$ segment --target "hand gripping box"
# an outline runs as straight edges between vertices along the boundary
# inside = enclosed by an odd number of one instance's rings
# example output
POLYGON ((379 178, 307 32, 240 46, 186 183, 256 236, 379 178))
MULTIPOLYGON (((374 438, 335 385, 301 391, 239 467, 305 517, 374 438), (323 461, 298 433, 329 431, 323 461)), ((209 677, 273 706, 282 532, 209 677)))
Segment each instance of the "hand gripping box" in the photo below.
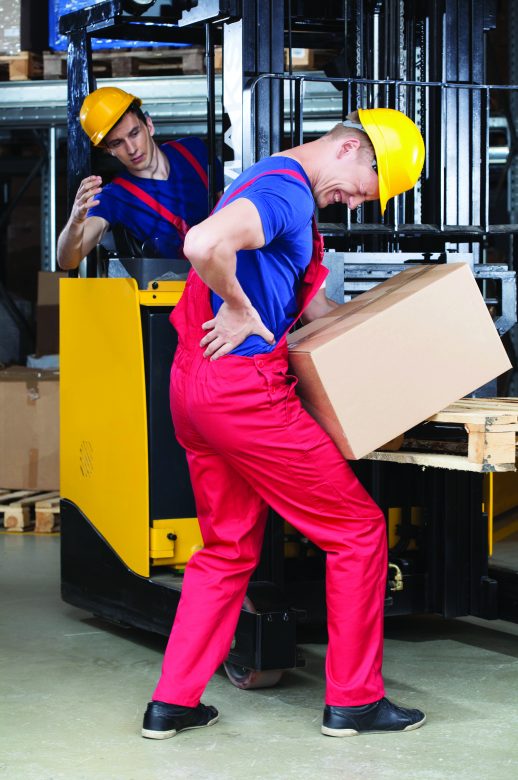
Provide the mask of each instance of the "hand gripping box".
POLYGON ((294 332, 288 338, 291 371, 298 377, 298 393, 306 409, 330 435, 344 456, 349 459, 361 458, 508 370, 511 365, 470 268, 466 263, 413 266, 294 332))

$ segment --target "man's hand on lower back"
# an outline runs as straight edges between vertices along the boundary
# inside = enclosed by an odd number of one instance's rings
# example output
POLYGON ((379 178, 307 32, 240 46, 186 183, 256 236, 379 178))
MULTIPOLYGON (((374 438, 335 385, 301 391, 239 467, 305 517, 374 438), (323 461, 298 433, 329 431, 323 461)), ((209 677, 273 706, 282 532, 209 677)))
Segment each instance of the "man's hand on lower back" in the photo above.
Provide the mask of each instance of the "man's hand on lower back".
POLYGON ((231 352, 250 335, 255 334, 261 337, 269 344, 273 344, 275 340, 274 336, 263 324, 258 313, 251 305, 244 307, 232 308, 224 302, 221 306, 215 318, 203 323, 202 328, 208 332, 200 342, 200 347, 205 348, 204 357, 215 360, 231 352))

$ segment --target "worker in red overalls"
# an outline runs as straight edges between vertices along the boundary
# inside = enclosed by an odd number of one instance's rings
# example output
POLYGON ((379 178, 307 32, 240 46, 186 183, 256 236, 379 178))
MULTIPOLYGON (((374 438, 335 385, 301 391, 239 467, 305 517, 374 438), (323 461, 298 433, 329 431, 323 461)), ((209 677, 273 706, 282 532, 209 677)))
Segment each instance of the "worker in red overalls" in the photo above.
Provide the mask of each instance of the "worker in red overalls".
POLYGON ((171 318, 179 341, 171 375, 171 407, 176 436, 186 451, 204 545, 189 561, 160 679, 144 718, 142 736, 162 740, 184 729, 211 725, 219 719, 216 708, 199 703, 207 682, 228 655, 249 579, 259 562, 268 506, 326 552, 326 597, 329 642, 326 660, 326 696, 322 733, 332 736, 349 736, 368 731, 401 731, 419 728, 426 720, 422 711, 397 706, 385 698, 382 674, 384 601, 387 569, 386 525, 382 512, 363 488, 327 434, 303 408, 295 392, 296 378, 288 374, 286 333, 301 315, 307 321, 325 314, 334 304, 326 299, 322 285, 327 272, 322 265, 323 243, 316 229, 313 211, 337 202, 353 209, 363 202, 380 199, 383 212, 389 198, 414 186, 424 163, 424 143, 415 123, 398 111, 387 109, 359 110, 323 137, 258 162, 234 181, 211 216, 188 233, 183 250, 193 266, 183 295, 171 318))
MULTIPOLYGON (((142 112, 140 98, 116 87, 101 87, 86 96, 80 111, 81 126, 93 145, 117 159, 125 168, 105 186, 98 175, 87 176, 80 184, 67 222, 58 239, 57 258, 61 269, 73 269, 98 244, 109 239, 109 232, 125 231, 124 249, 128 243, 138 256, 173 258, 183 258, 183 243, 188 229, 208 217, 208 158, 207 149, 202 139, 190 137, 157 145, 154 139, 155 129, 151 116, 142 112)), ((216 160, 216 190, 223 191, 223 168, 216 160)))

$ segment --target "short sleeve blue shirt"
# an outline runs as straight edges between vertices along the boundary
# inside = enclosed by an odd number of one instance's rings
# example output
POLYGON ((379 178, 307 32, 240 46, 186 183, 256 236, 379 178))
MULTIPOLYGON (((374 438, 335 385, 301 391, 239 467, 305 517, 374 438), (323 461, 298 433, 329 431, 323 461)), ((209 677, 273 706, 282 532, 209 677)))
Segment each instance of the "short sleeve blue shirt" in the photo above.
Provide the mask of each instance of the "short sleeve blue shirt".
MULTIPOLYGON (((276 343, 292 324, 298 312, 297 294, 312 255, 312 219, 315 206, 308 178, 302 166, 291 157, 275 156, 260 161, 240 175, 226 191, 220 202, 223 206, 232 199, 232 193, 247 182, 259 177, 235 197, 249 199, 259 211, 266 244, 258 250, 242 250, 237 253, 237 278, 267 328, 275 334, 276 343), (287 173, 262 174, 281 169, 293 170, 303 181, 287 173)), ((231 353, 248 356, 271 351, 275 347, 256 335, 251 335, 231 353)), ((212 292, 212 306, 215 314, 219 309, 223 300, 212 292)))
MULTIPOLYGON (((108 183, 98 197, 100 203, 89 210, 88 216, 101 216, 112 226, 119 223, 125 226, 143 246, 144 255, 174 258, 180 256, 183 245, 183 239, 175 227, 150 206, 116 183, 108 183)), ((170 163, 170 172, 167 181, 137 177, 126 171, 118 176, 140 188, 169 211, 184 220, 190 228, 208 216, 208 202, 206 185, 191 163, 175 148, 166 143, 160 147, 170 163)), ((201 139, 187 136, 179 141, 196 159, 205 172, 208 166, 207 148, 201 139)), ((223 189, 223 169, 218 160, 216 170, 216 183, 218 192, 223 189)))

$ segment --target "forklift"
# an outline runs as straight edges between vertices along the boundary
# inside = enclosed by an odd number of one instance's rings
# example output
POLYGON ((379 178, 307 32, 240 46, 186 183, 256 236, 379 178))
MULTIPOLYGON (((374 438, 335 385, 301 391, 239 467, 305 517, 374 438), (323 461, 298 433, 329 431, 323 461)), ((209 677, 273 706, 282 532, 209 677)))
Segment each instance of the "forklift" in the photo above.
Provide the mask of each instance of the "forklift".
MULTIPOLYGON (((390 205, 384 222, 380 224, 378 204, 366 203, 353 214, 336 204, 318 213, 319 228, 325 238, 329 297, 341 302, 412 263, 469 262, 504 337, 517 321, 515 273, 505 264, 486 265, 487 240, 496 232, 510 239, 518 230, 518 224, 490 225, 490 88, 485 85, 485 37, 494 24, 493 4, 486 0, 402 2, 275 0, 107 0, 60 18, 60 32, 68 36, 69 137, 68 142, 68 192, 71 201, 80 181, 91 169, 89 140, 79 126, 79 107, 94 85, 90 39, 99 33, 116 39, 205 44, 210 207, 214 206, 216 150, 234 172, 267 155, 322 134, 356 107, 388 106, 404 110, 422 129, 429 155, 420 184, 390 205), (293 54, 298 49, 328 52, 320 70, 294 71, 293 54), (214 52, 216 44, 223 50, 222 105, 218 106, 214 52), (232 127, 232 148, 222 141, 226 126, 232 127), (458 142, 458 137, 469 139, 470 156, 458 142), (441 51, 453 53, 444 64, 441 51)), ((169 408, 169 372, 176 346, 176 333, 167 321, 185 286, 176 259, 136 257, 120 243, 116 255, 101 259, 98 251, 86 259, 84 276, 60 280, 62 599, 107 620, 168 636, 181 593, 184 567, 202 543, 184 452, 175 439, 169 408), (110 279, 109 264, 122 263, 126 276, 110 279)), ((436 613, 448 617, 475 615, 489 619, 498 618, 502 579, 489 566, 491 483, 486 474, 366 460, 351 464, 387 516, 389 563, 385 614, 436 613)), ((272 511, 269 519, 260 564, 251 580, 225 669, 231 682, 242 689, 277 684, 285 670, 304 664, 297 643, 316 636, 325 641, 325 556, 272 511)), ((518 610, 512 596, 506 619, 518 619, 518 610)))

